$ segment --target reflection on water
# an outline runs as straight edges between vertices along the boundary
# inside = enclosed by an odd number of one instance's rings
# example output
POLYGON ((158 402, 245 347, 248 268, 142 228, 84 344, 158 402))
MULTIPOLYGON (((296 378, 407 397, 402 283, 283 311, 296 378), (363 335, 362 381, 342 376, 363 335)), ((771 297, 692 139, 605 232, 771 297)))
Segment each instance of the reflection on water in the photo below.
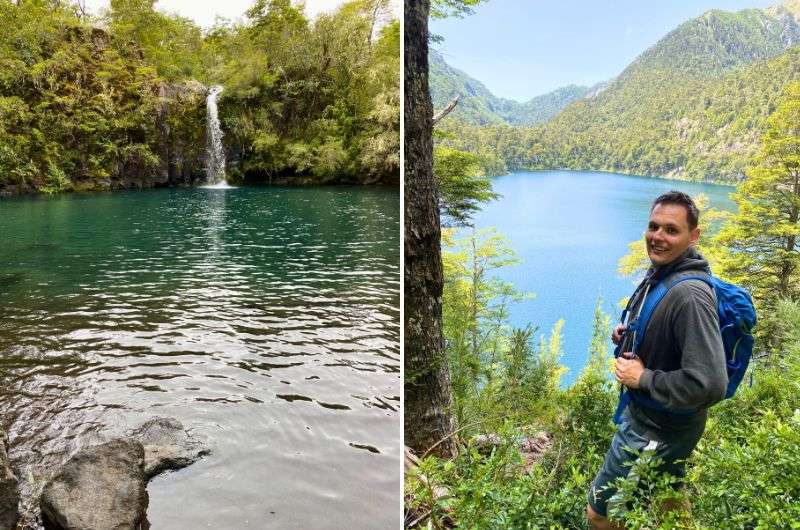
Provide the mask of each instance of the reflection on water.
POLYGON ((154 415, 173 416, 213 441, 213 455, 183 471, 158 477, 150 485, 149 519, 154 528, 262 528, 395 528, 399 526, 400 457, 399 250, 399 196, 396 190, 332 189, 238 189, 171 190, 0 201, 0 308, 0 414, 11 439, 13 465, 37 479, 79 445, 120 432, 154 415))

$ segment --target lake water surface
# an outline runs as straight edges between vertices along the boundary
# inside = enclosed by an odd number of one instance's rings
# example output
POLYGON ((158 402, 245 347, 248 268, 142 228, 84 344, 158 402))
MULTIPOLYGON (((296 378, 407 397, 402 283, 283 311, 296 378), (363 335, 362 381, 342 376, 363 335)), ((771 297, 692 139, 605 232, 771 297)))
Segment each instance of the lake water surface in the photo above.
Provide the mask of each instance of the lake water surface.
POLYGON ((186 469, 158 477, 149 484, 149 520, 154 529, 215 528, 397 528, 400 524, 399 194, 397 190, 353 188, 244 188, 227 190, 195 189, 124 192, 0 200, 0 418, 9 435, 14 467, 39 480, 78 446, 121 432, 154 416, 173 416, 210 441, 214 453, 186 469))
POLYGON ((630 294, 635 286, 632 279, 620 277, 617 272, 617 260, 627 253, 629 243, 642 237, 647 224, 651 202, 661 193, 674 189, 695 195, 701 192, 708 196, 711 207, 733 211, 736 205, 727 196, 735 189, 731 187, 598 172, 568 171, 515 172, 492 180, 494 189, 503 197, 487 205, 474 217, 477 228, 495 227, 508 238, 523 264, 499 270, 498 276, 513 283, 520 290, 536 293, 535 299, 522 302, 511 308, 512 325, 523 326, 529 323, 539 327, 539 333, 549 333, 556 321, 564 318, 563 338, 564 356, 561 362, 570 369, 562 381, 566 384, 573 382, 588 358, 594 311, 599 296, 604 299, 603 310, 617 320, 620 312, 617 302, 630 294))

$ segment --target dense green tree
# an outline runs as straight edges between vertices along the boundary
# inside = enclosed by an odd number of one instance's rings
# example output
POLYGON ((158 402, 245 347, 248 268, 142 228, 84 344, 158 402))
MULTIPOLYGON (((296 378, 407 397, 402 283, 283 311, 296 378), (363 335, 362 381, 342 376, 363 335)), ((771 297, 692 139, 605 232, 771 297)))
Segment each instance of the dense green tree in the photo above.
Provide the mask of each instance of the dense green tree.
POLYGON ((311 24, 300 9, 287 0, 261 0, 248 11, 250 24, 226 31, 221 28, 214 30, 215 48, 226 58, 217 75, 226 88, 221 103, 221 117, 234 157, 232 171, 235 178, 278 180, 296 177, 312 182, 347 180, 354 182, 396 181, 399 168, 399 23, 391 22, 375 35, 374 14, 386 5, 386 0, 358 0, 347 3, 334 13, 321 15, 311 24))
POLYGON ((156 68, 158 75, 168 80, 174 80, 189 77, 205 80, 203 65, 207 51, 204 45, 202 32, 191 20, 180 16, 164 14, 155 9, 156 0, 111 0, 109 8, 105 15, 110 32, 115 38, 128 45, 133 45, 140 49, 148 63, 156 68))
POLYGON ((498 269, 519 262, 505 239, 492 229, 477 230, 473 228, 463 237, 457 237, 454 229, 443 230, 443 265, 444 279, 443 302, 443 327, 453 390, 455 415, 460 425, 466 421, 467 402, 476 397, 479 389, 486 381, 493 378, 493 373, 505 350, 508 331, 506 321, 509 315, 510 304, 524 297, 510 284, 497 278, 493 273, 498 269))
POLYGON ((482 161, 477 155, 445 147, 434 147, 434 172, 439 188, 439 195, 440 211, 445 217, 445 223, 449 222, 456 225, 468 224, 472 215, 479 209, 481 204, 497 198, 498 194, 492 191, 491 181, 486 175, 482 161))
POLYGON ((367 98, 372 98, 372 107, 366 110, 365 126, 358 137, 359 166, 374 180, 390 175, 389 181, 399 179, 400 161, 400 48, 400 21, 395 21, 383 29, 378 40, 373 46, 374 59, 367 72, 367 82, 364 86, 368 88, 367 98))
POLYGON ((733 197, 738 206, 738 212, 724 225, 715 242, 727 250, 720 259, 720 272, 735 282, 748 287, 753 295, 764 324, 773 332, 774 320, 773 316, 777 301, 783 299, 800 300, 800 82, 788 86, 781 103, 768 121, 769 128, 762 140, 762 149, 753 166, 748 169, 746 180, 739 185, 733 197))
POLYGON ((434 0, 433 5, 427 0, 416 1, 404 0, 404 52, 405 194, 404 210, 405 288, 404 294, 405 318, 404 394, 405 398, 404 435, 406 443, 416 451, 425 452, 435 447, 437 454, 450 456, 455 453, 454 426, 450 412, 451 403, 449 370, 443 347, 442 322, 442 301, 443 280, 440 241, 441 231, 437 185, 433 172, 433 114, 428 79, 428 47, 429 43, 428 18, 431 13, 444 12, 443 5, 465 13, 475 0, 434 0))
POLYGON ((140 58, 137 47, 120 46, 107 31, 82 24, 71 11, 55 3, 25 2, 17 6, 4 1, 0 6, 0 25, 7 29, 0 42, 4 53, 0 70, 0 129, 0 184, 12 185, 24 190, 33 188, 51 192, 80 187, 93 180, 109 182, 130 171, 152 174, 160 162, 153 149, 158 141, 156 133, 157 89, 155 72, 140 58))

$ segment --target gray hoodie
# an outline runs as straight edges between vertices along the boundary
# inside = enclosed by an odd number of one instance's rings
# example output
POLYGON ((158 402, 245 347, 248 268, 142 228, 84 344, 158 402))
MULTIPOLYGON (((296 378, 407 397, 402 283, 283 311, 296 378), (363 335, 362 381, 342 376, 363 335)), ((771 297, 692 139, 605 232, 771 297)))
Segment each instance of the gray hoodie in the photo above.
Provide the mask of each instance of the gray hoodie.
MULTIPOLYGON (((632 402, 630 406, 631 423, 635 430, 665 441, 678 437, 699 436, 703 432, 707 417, 707 408, 723 399, 727 385, 726 361, 719 327, 714 290, 704 282, 699 280, 687 280, 672 287, 653 312, 638 354, 646 367, 640 379, 640 392, 672 410, 682 410, 682 414, 658 411, 632 402)), ((631 315, 637 315, 646 285, 674 275, 695 275, 710 272, 707 261, 694 247, 690 247, 681 257, 666 266, 651 269, 634 295, 631 305, 631 315)))

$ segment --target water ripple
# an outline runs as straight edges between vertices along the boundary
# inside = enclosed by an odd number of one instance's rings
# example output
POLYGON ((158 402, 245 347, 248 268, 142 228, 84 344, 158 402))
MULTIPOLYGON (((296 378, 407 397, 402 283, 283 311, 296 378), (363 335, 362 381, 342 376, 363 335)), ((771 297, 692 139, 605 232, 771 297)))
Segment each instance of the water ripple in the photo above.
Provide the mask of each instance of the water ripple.
POLYGON ((271 526, 311 528, 337 520, 352 528, 399 527, 400 449, 399 195, 396 190, 242 188, 233 190, 169 190, 32 199, 0 200, 0 234, 9 234, 0 257, 0 411, 11 440, 10 455, 15 466, 36 479, 80 446, 119 433, 153 415, 173 415, 213 441, 214 455, 174 477, 160 477, 151 484, 149 520, 157 528, 215 527, 238 528, 263 519, 268 507, 271 526))

